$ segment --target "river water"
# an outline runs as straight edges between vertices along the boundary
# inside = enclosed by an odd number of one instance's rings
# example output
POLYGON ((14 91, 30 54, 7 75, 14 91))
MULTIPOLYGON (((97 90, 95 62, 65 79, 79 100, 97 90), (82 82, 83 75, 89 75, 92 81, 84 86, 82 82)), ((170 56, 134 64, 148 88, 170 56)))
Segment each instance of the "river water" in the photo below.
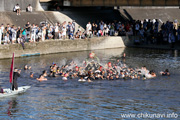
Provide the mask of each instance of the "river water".
MULTIPOLYGON (((114 61, 121 58, 122 53, 126 52, 126 63, 128 66, 139 67, 146 66, 149 70, 153 69, 157 73, 157 77, 153 79, 139 80, 112 80, 114 81, 103 80, 95 81, 91 83, 85 82, 81 83, 76 80, 63 81, 61 77, 52 78, 48 78, 49 81, 39 82, 35 79, 29 78, 29 71, 24 71, 22 67, 26 64, 32 66, 32 70, 36 78, 44 69, 48 70, 49 66, 54 62, 58 65, 63 65, 67 61, 72 59, 76 62, 80 63, 87 58, 89 51, 65 53, 19 58, 15 58, 15 67, 22 69, 21 76, 18 80, 18 86, 30 85, 31 89, 22 94, 10 97, 0 98, 0 120, 57 120, 71 119, 76 120, 90 120, 95 119, 99 120, 127 119, 145 119, 150 118, 146 114, 159 114, 166 115, 161 117, 155 116, 150 116, 154 119, 164 119, 165 117, 169 119, 178 119, 176 115, 180 115, 180 54, 175 51, 169 51, 145 49, 125 48, 117 48, 119 49, 96 50, 95 52, 102 63, 106 63, 109 61, 114 61), (169 77, 161 76, 159 73, 167 68, 170 70, 171 76, 169 77), (126 114, 131 114, 135 115, 134 118, 128 118, 130 117, 122 118, 126 114), (171 114, 171 116, 167 115, 171 114)), ((0 60, 0 85, 4 88, 8 88, 9 84, 8 82, 11 59, 7 59, 3 60, 0 60)))

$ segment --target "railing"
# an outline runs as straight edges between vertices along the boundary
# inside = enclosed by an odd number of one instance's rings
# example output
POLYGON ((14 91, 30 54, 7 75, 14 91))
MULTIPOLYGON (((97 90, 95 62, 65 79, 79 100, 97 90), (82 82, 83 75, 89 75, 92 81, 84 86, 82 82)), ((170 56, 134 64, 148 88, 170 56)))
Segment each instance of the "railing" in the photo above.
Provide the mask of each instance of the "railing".
MULTIPOLYGON (((70 6, 82 7, 87 6, 180 6, 180 0, 65 0, 63 1, 66 2, 68 1, 68 4, 70 1, 70 6)), ((50 1, 54 1, 58 2, 58 0, 40 0, 40 2, 50 1)), ((60 0, 59 1, 60 3, 60 0)))

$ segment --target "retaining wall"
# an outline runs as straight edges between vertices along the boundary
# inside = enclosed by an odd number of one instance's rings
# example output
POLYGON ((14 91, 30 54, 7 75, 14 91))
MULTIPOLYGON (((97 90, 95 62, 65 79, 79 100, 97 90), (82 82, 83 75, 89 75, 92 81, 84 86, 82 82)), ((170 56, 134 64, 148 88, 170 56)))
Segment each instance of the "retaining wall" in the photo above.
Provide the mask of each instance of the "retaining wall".
POLYGON ((88 50, 105 49, 112 48, 116 48, 125 47, 125 42, 127 45, 128 37, 98 37, 100 38, 95 38, 83 40, 49 40, 41 42, 33 43, 25 43, 25 49, 22 48, 21 44, 20 44, 0 45, 0 59, 9 58, 11 58, 13 52, 15 53, 15 57, 22 57, 36 55, 47 54, 64 52, 81 51, 88 50))
POLYGON ((32 6, 34 11, 43 11, 43 10, 39 2, 39 0, 0 0, 0 11, 13 11, 14 6, 18 3, 21 9, 22 10, 26 10, 26 8, 30 3, 31 5, 32 6))

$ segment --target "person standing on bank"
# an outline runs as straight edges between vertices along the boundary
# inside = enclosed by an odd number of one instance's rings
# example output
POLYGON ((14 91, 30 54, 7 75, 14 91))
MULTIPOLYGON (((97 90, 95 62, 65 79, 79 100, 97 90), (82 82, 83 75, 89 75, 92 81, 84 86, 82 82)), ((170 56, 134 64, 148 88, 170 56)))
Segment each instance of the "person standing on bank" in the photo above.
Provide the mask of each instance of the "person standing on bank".
POLYGON ((21 70, 19 70, 16 68, 15 67, 13 74, 13 79, 12 90, 13 92, 15 87, 15 90, 18 90, 17 79, 19 77, 20 77, 21 70))

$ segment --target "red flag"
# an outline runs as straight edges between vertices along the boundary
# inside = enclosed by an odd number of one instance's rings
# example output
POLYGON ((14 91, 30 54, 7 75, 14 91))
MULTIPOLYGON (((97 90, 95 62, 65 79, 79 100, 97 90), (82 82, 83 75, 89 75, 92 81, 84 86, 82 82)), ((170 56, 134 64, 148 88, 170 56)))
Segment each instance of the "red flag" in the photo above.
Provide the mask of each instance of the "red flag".
POLYGON ((13 79, 13 75, 14 63, 14 53, 13 53, 11 66, 10 71, 10 78, 9 82, 12 83, 13 79))

